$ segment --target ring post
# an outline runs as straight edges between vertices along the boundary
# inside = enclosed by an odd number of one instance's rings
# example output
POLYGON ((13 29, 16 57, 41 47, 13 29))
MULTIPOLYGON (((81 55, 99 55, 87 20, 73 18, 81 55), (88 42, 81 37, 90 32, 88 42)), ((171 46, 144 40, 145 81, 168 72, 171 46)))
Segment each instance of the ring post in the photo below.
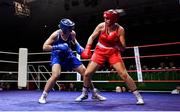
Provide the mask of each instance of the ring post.
POLYGON ((139 50, 138 46, 135 46, 134 48, 134 52, 136 65, 137 72, 138 82, 143 82, 142 73, 141 65, 140 60, 139 50))
MULTIPOLYGON (((81 76, 77 71, 76 79, 77 81, 81 81, 81 76)), ((76 55, 77 59, 81 60, 80 57, 80 56, 76 51, 76 55)))
POLYGON ((27 65, 28 53, 28 49, 26 48, 21 48, 19 49, 19 53, 18 68, 18 87, 26 87, 27 85, 27 65))

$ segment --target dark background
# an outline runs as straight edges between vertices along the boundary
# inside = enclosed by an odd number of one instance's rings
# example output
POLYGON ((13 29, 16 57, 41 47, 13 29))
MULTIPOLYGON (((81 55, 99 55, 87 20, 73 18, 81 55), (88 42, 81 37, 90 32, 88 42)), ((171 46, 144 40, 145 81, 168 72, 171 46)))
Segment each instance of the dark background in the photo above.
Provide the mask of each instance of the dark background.
MULTIPOLYGON (((137 46, 149 44, 155 44, 176 42, 180 42, 180 0, 0 0, 0 51, 11 52, 19 53, 19 48, 28 48, 28 52, 42 52, 42 46, 45 41, 50 35, 53 32, 58 29, 59 21, 63 18, 70 18, 76 23, 75 30, 77 34, 77 39, 82 46, 85 46, 88 38, 91 34, 96 26, 104 20, 102 16, 104 11, 112 8, 115 9, 125 9, 125 15, 123 15, 119 18, 118 23, 124 27, 126 32, 126 42, 127 46, 137 46), (29 16, 17 16, 15 13, 14 1, 22 3, 26 3, 29 7, 31 12, 29 16)), ((164 62, 168 67, 170 62, 172 62, 175 64, 176 68, 180 68, 179 56, 163 56, 165 57, 147 58, 141 58, 141 66, 146 66, 150 69, 154 68, 156 69, 160 66, 159 63, 164 62)), ((176 54, 180 53, 180 45, 172 45, 170 46, 152 47, 140 49, 140 55, 143 56, 148 55, 171 54, 176 54)), ((2 63, 0 66, 0 71, 17 71, 18 69, 17 63, 2 63)), ((18 55, 7 55, 7 53, 1 53, 0 60, 17 61, 18 59, 18 55)), ((28 55, 28 63, 30 60, 36 61, 49 60, 50 56, 41 55, 41 57, 33 55, 28 55)), ((129 67, 135 63, 135 59, 129 59, 124 61, 128 70, 132 69, 129 67)), ((131 57, 135 54, 131 48, 131 50, 127 49, 122 55, 124 57, 131 57)), ((16 76, 17 79, 17 74, 8 73, 4 75, 8 79, 16 79, 9 76, 16 76)), ((105 65, 101 68, 105 70, 110 67, 105 65)), ((46 66, 50 70, 49 62, 46 66)), ((38 65, 34 64, 34 67, 37 69, 38 65)), ((84 64, 88 65, 88 62, 84 64)))
MULTIPOLYGON (((24 0, 29 7, 30 7, 31 13, 29 17, 17 16, 14 13, 14 9, 13 0, 0 0, 0 51, 7 51, 18 52, 19 48, 22 47, 28 48, 29 52, 42 52, 42 46, 44 42, 54 30, 56 30, 60 19, 65 18, 69 18, 75 21, 76 25, 75 30, 77 33, 77 40, 85 47, 88 38, 93 31, 97 24, 103 21, 102 15, 103 11, 113 8, 122 8, 125 10, 126 14, 119 19, 118 23, 124 27, 126 31, 126 40, 127 46, 131 46, 140 45, 161 43, 172 42, 180 41, 179 27, 180 23, 180 4, 178 0, 24 0)), ((19 0, 17 1, 22 2, 23 0, 19 0)))

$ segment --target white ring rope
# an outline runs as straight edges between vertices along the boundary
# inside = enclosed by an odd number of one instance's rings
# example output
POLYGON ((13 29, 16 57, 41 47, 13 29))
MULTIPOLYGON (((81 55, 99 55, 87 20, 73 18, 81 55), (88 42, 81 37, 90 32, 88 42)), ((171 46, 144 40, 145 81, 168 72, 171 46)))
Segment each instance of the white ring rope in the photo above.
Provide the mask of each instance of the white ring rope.
POLYGON ((0 60, 0 62, 5 63, 17 63, 15 64, 19 63, 16 61, 12 61, 0 60))
POLYGON ((28 55, 35 55, 42 54, 40 55, 45 54, 51 54, 51 52, 40 52, 38 53, 28 53, 28 55))
POLYGON ((0 51, 1 54, 13 54, 18 55, 19 53, 10 52, 6 52, 0 51))
POLYGON ((29 61, 28 64, 39 63, 50 63, 50 61, 29 61))
POLYGON ((16 71, 0 71, 0 73, 10 73, 8 74, 15 73, 19 73, 16 71))
MULTIPOLYGON (((38 55, 47 54, 51 54, 51 52, 40 52, 38 53, 28 53, 28 55, 38 55)), ((76 53, 76 51, 73 51, 73 53, 76 53)))

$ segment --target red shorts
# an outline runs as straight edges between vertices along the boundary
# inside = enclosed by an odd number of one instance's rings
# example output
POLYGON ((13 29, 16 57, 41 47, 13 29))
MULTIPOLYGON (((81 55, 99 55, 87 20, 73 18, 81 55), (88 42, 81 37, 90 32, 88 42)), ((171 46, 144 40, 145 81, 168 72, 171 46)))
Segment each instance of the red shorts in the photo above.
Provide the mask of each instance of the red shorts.
POLYGON ((97 63, 97 64, 102 65, 105 64, 103 63, 107 61, 111 64, 109 65, 112 65, 118 62, 122 62, 122 58, 120 52, 117 48, 109 47, 111 48, 104 48, 97 45, 93 54, 91 58, 92 61, 97 63))

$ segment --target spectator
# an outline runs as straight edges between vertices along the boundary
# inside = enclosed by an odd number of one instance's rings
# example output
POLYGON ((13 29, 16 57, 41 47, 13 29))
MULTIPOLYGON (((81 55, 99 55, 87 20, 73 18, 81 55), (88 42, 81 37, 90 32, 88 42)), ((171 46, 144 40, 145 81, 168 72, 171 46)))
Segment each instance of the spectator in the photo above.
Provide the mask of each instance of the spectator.
POLYGON ((174 62, 169 62, 169 68, 172 69, 176 69, 174 62))
POLYGON ((69 83, 69 87, 68 90, 71 91, 76 91, 76 89, 73 83, 69 83))
POLYGON ((180 94, 180 85, 178 85, 177 84, 176 89, 172 90, 171 94, 180 94))
POLYGON ((158 69, 165 69, 165 63, 164 62, 160 62, 158 69))
POLYGON ((120 86, 116 86, 116 92, 122 92, 122 90, 120 86))

